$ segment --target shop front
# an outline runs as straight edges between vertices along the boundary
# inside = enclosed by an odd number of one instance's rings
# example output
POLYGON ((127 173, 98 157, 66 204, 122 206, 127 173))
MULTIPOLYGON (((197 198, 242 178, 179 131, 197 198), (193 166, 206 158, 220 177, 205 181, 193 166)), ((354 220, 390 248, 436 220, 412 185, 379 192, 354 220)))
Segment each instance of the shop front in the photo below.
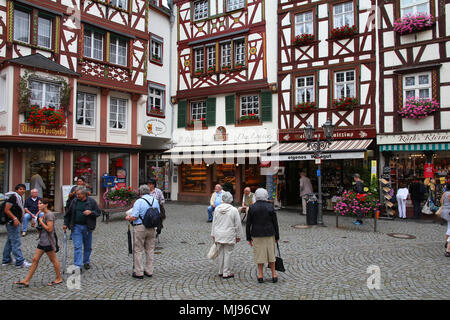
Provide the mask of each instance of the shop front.
POLYGON ((170 175, 170 161, 161 158, 162 156, 161 152, 145 152, 141 151, 139 162, 140 160, 139 168, 140 166, 139 185, 145 184, 151 179, 156 179, 156 187, 160 189, 163 192, 165 199, 170 199, 170 191, 169 187, 170 175))

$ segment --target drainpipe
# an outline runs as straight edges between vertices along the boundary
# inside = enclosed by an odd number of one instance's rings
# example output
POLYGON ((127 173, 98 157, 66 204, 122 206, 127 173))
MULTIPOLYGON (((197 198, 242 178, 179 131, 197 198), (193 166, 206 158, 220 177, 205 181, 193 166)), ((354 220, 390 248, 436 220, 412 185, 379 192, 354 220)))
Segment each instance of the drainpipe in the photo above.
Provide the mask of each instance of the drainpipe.
MULTIPOLYGON (((169 82, 168 86, 169 98, 169 104, 171 108, 171 128, 170 145, 170 149, 174 148, 173 147, 174 120, 174 106, 172 103, 171 95, 172 93, 172 64, 173 58, 172 60, 173 48, 173 27, 175 20, 174 11, 173 0, 168 0, 167 3, 170 10, 170 34, 169 38, 170 43, 169 74, 169 82)), ((169 166, 169 176, 170 182, 169 184, 170 188, 170 192, 172 189, 172 183, 173 163, 170 159, 169 166)), ((172 191, 170 193, 170 198, 172 198, 172 191)))

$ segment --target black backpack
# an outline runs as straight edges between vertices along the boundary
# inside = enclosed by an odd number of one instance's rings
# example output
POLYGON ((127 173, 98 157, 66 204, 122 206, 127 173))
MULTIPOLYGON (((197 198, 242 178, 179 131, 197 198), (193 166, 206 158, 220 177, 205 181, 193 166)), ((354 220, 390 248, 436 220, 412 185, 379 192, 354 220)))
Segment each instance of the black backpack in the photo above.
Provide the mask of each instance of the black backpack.
POLYGON ((5 212, 6 203, 7 199, 6 198, 2 200, 0 200, 0 225, 4 225, 8 222, 8 218, 5 212))
POLYGON ((150 206, 150 208, 146 211, 144 216, 142 220, 143 221, 143 225, 147 228, 155 228, 160 227, 161 223, 161 216, 160 211, 156 208, 152 207, 155 200, 154 198, 151 204, 144 198, 141 199, 145 200, 150 206))

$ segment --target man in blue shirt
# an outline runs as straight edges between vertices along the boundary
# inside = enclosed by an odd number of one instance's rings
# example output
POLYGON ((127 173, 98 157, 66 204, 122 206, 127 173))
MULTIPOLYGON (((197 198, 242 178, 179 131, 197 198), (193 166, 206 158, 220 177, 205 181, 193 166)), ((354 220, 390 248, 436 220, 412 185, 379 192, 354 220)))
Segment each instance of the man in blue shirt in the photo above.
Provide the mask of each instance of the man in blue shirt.
POLYGON ((210 201, 210 205, 208 208, 208 223, 212 222, 213 218, 213 213, 216 207, 222 203, 222 197, 223 193, 222 188, 220 184, 217 184, 215 187, 215 191, 212 195, 210 201))
POLYGON ((143 224, 143 218, 146 212, 150 208, 150 204, 154 208, 160 209, 158 201, 150 195, 150 188, 146 185, 141 185, 139 188, 139 193, 142 197, 136 201, 133 207, 131 215, 127 215, 125 219, 131 223, 133 227, 133 244, 134 268, 132 278, 143 279, 144 275, 148 277, 152 277, 153 271, 153 262, 156 234, 155 228, 146 228, 143 224), (143 263, 143 255, 144 251, 146 256, 145 265, 143 263))
POLYGON ((32 225, 33 226, 35 226, 36 222, 36 220, 44 215, 43 211, 40 214, 39 211, 38 206, 38 202, 41 198, 38 197, 38 190, 36 189, 32 189, 31 192, 31 196, 25 200, 24 209, 23 225, 22 236, 26 235, 28 229, 28 225, 31 220, 33 220, 32 225), (37 216, 38 212, 40 216, 37 216))

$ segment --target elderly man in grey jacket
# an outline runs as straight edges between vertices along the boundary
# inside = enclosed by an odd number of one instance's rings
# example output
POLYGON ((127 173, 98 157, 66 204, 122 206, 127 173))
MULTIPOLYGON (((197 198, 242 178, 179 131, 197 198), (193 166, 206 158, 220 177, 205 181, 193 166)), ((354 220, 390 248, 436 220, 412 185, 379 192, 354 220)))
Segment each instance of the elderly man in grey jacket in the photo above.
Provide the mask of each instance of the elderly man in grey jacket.
POLYGON ((302 199, 302 214, 306 216, 307 210, 307 195, 313 193, 313 188, 310 179, 307 177, 305 172, 301 172, 300 176, 301 176, 299 181, 300 183, 300 196, 302 199))
POLYGON ((234 275, 231 271, 232 267, 232 262, 231 255, 236 243, 240 241, 242 233, 242 227, 239 214, 237 209, 230 204, 233 202, 233 196, 228 192, 224 192, 222 196, 222 203, 218 206, 216 208, 214 212, 211 235, 218 248, 219 272, 219 276, 225 279, 234 277, 234 275))

